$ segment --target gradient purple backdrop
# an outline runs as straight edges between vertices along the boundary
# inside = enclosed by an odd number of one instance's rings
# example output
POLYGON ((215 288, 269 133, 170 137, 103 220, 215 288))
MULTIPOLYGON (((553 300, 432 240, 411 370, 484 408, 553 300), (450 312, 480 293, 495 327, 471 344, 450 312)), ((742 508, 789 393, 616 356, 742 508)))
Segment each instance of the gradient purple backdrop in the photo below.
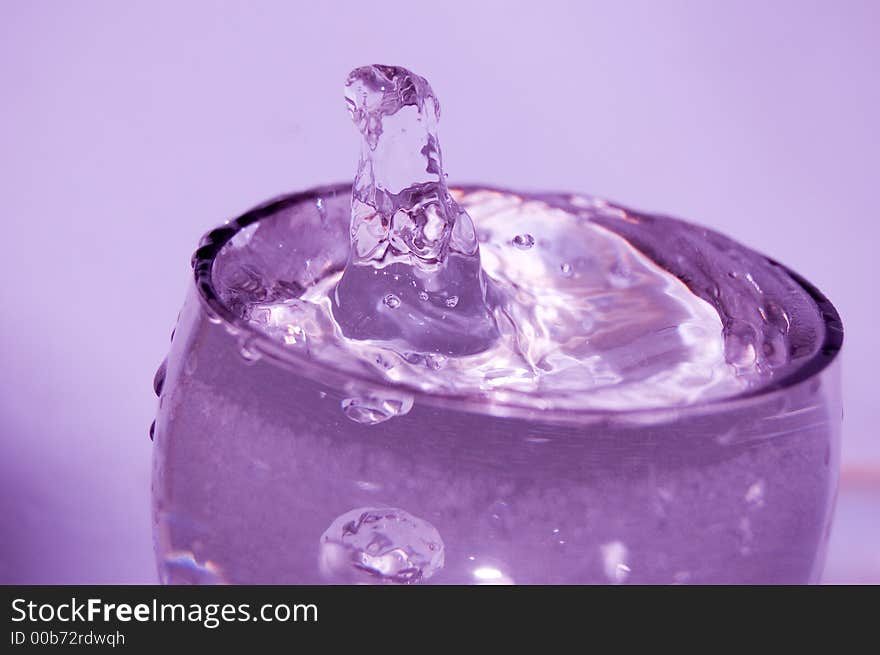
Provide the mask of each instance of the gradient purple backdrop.
MULTIPOLYGON (((444 103, 441 136, 451 182, 478 181, 528 189, 566 189, 597 193, 633 206, 701 221, 783 261, 817 284, 839 308, 846 327, 844 465, 868 496, 845 508, 837 552, 864 552, 880 574, 880 534, 866 532, 880 494, 880 439, 877 435, 876 265, 880 84, 880 2, 625 2, 441 3, 416 9, 413 3, 32 2, 1 0, 0 5, 0 181, 6 228, 0 292, 0 509, 4 518, 0 546, 0 582, 155 582, 149 515, 150 425, 157 404, 149 383, 162 357, 189 279, 189 257, 203 231, 280 192, 352 178, 359 140, 346 115, 340 87, 349 68, 366 63, 400 63, 429 78, 444 103)), ((831 563, 840 580, 856 573, 831 563)))

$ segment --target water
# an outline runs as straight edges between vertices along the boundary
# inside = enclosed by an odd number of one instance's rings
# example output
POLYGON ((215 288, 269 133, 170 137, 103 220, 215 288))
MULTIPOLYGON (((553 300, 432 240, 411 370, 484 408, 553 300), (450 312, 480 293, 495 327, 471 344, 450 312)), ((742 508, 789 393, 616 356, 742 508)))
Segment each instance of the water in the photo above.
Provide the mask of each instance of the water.
MULTIPOLYGON (((754 301, 763 291, 749 270, 771 267, 744 247, 729 251, 740 260, 716 280, 705 298, 607 224, 642 220, 636 215, 587 198, 546 199, 502 192, 451 193, 446 183, 438 134, 439 103, 428 81, 400 67, 370 66, 353 70, 346 83, 346 101, 363 143, 351 199, 350 235, 327 230, 325 200, 317 200, 325 234, 278 234, 279 247, 298 238, 351 239, 345 267, 329 267, 305 281, 278 283, 276 271, 257 271, 224 291, 252 324, 294 348, 306 348, 313 359, 425 392, 466 395, 486 403, 513 403, 543 408, 604 408, 673 407, 742 393, 767 383, 784 363, 789 317, 777 304, 754 301), (751 296, 741 298, 743 282, 751 296), (267 298, 267 287, 281 289, 267 298)), ((352 412, 345 406, 347 417, 375 422, 374 412, 352 412)))
POLYGON ((426 521, 396 508, 358 508, 339 516, 321 537, 319 558, 321 570, 327 578, 341 583, 372 582, 377 581, 400 584, 410 584, 425 581, 444 565, 444 546, 438 531, 426 521))
POLYGON ((347 84, 350 106, 364 143, 355 185, 320 188, 275 200, 206 235, 193 260, 196 276, 172 339, 171 352, 153 382, 160 403, 154 427, 154 533, 161 580, 171 583, 327 584, 792 583, 816 581, 821 570, 837 479, 840 415, 837 354, 842 333, 837 315, 820 293, 784 267, 709 229, 632 210, 591 196, 446 186, 437 136, 438 101, 426 81, 398 68, 372 67, 355 71, 347 84))
POLYGON ((448 191, 437 130, 440 106, 428 81, 400 67, 370 66, 353 70, 346 81, 346 99, 350 113, 363 139, 352 195, 350 256, 341 278, 332 287, 333 316, 347 338, 389 342, 388 347, 457 356, 481 352, 491 348, 498 338, 498 326, 481 264, 476 232, 472 220, 448 191))

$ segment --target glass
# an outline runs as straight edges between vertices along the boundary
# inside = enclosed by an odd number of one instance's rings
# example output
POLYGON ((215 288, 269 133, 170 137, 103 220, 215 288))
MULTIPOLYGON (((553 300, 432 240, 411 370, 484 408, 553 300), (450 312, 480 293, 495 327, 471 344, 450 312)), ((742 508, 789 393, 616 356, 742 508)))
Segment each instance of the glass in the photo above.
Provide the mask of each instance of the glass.
POLYGON ((170 354, 155 376, 159 407, 154 427, 154 541, 163 583, 328 584, 332 583, 543 584, 594 583, 815 583, 821 574, 837 486, 841 414, 838 356, 843 333, 837 312, 819 291, 794 273, 789 274, 813 299, 824 329, 797 334, 791 346, 809 354, 795 370, 754 393, 677 408, 627 411, 547 411, 411 392, 411 410, 372 426, 349 420, 342 410, 353 389, 388 399, 399 390, 315 362, 254 330, 219 299, 212 274, 227 242, 246 238, 256 221, 299 221, 302 207, 316 207, 341 222, 346 218, 351 188, 339 185, 288 195, 255 209, 205 236, 193 259, 195 276, 173 335, 170 354))

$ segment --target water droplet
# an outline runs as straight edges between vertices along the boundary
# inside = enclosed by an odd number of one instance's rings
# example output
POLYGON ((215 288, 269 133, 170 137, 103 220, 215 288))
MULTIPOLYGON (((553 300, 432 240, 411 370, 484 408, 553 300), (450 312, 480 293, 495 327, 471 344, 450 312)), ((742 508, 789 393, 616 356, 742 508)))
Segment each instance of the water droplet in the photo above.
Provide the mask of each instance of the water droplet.
POLYGON ((428 522, 400 509, 390 508, 357 508, 336 518, 320 539, 319 568, 325 576, 337 582, 362 582, 412 584, 426 580, 444 566, 444 544, 436 528, 428 522))
POLYGON ((745 496, 745 501, 749 504, 755 507, 761 507, 764 503, 764 499, 765 485, 763 480, 757 480, 747 489, 745 496))
POLYGON ((472 574, 477 584, 482 585, 514 585, 513 579, 507 575, 498 567, 490 565, 481 565, 473 570, 472 574))
POLYGON ((457 305, 459 301, 459 297, 457 296, 452 296, 448 298, 447 298, 445 302, 445 303, 448 308, 455 308, 457 305))
POLYGON ((535 242, 534 237, 530 234, 526 233, 524 234, 520 234, 514 237, 513 243, 516 247, 520 249, 525 250, 529 249, 534 246, 535 242))
POLYGON ((254 345, 251 341, 246 341, 241 344, 239 352, 240 356, 244 359, 246 363, 251 364, 255 363, 260 359, 260 354, 256 349, 254 345))
POLYGON ((407 414, 413 406, 413 396, 388 390, 383 391, 382 395, 372 392, 361 392, 346 398, 341 401, 342 410, 350 420, 365 425, 375 425, 395 417, 407 414))
POLYGON ((627 562, 628 551, 625 545, 619 541, 613 541, 600 546, 603 563, 604 572, 609 581, 613 584, 623 584, 629 576, 631 570, 627 562))
POLYGON ((401 302, 400 298, 394 294, 387 294, 383 299, 384 304, 391 309, 395 309, 400 306, 401 302))
POLYGON ((165 585, 221 585, 226 583, 218 566, 211 561, 199 562, 191 551, 176 551, 168 554, 164 559, 160 568, 160 574, 161 582, 165 585))
POLYGON ((161 363, 156 372, 154 377, 153 384, 154 391, 157 397, 160 396, 163 388, 167 370, 167 357, 161 363))

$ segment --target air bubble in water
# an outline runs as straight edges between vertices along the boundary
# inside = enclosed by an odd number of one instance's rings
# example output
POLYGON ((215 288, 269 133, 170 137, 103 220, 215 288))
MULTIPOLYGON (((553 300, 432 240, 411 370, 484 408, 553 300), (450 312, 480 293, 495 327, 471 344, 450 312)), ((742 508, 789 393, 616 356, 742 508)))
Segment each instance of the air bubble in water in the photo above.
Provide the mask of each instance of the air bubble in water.
POLYGON ((400 299, 397 295, 393 294, 387 294, 383 299, 383 304, 391 309, 395 309, 399 307, 401 303, 400 299))
POLYGON ((508 575, 504 571, 501 567, 496 564, 492 563, 490 564, 482 564, 473 569, 472 574, 475 584, 480 585, 511 585, 515 584, 513 579, 508 575))
POLYGON ((745 495, 745 499, 748 504, 757 507, 761 507, 764 503, 764 499, 765 485, 763 480, 756 480, 748 489, 745 495))
POLYGON ((452 296, 448 298, 447 298, 445 302, 446 306, 449 308, 454 308, 458 305, 459 300, 458 296, 452 296))
POLYGON ((350 396, 345 398, 341 401, 342 410, 348 419, 364 425, 375 425, 396 417, 407 414, 413 406, 413 398, 410 394, 396 392, 392 390, 385 390, 381 392, 367 391, 359 391, 353 388, 349 388, 350 396))
POLYGON ((403 510, 394 508, 357 508, 349 511, 335 519, 320 539, 319 566, 323 574, 333 581, 343 583, 364 582, 402 584, 411 584, 425 581, 444 566, 444 545, 439 533, 430 523, 403 510))
POLYGON ((244 337, 239 342, 239 353, 242 359, 248 364, 254 364, 259 360, 261 355, 256 345, 256 340, 251 337, 244 337))
POLYGON ((534 237, 530 234, 526 233, 524 234, 520 234, 514 237, 513 242, 516 247, 523 250, 527 250, 534 246, 535 242, 534 237))
POLYGON ((601 546, 601 552, 604 572, 609 581, 613 584, 623 584, 628 577, 631 571, 630 567, 627 562, 628 551, 625 545, 619 541, 612 541, 601 546))

